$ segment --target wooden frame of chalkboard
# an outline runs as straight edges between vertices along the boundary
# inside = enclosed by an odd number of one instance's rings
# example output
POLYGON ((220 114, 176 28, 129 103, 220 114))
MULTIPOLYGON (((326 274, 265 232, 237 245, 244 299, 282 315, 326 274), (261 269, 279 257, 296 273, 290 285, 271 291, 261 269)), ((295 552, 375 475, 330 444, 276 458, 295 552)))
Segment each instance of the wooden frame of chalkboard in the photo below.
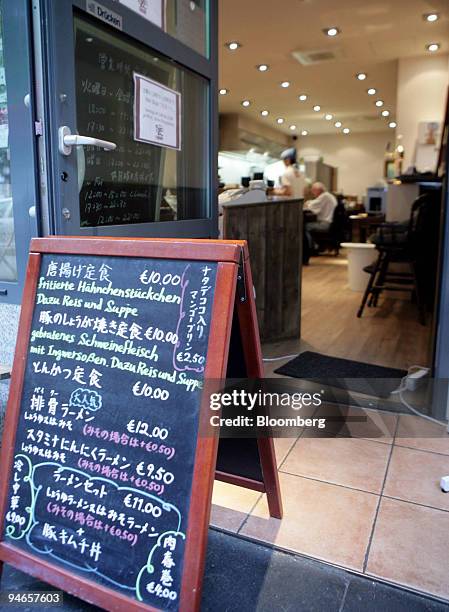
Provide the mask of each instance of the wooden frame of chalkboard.
MULTIPOLYGON (((17 430, 21 414, 26 370, 37 290, 42 258, 49 254, 173 260, 196 262, 216 262, 217 269, 204 375, 206 379, 222 379, 226 377, 229 360, 240 356, 229 356, 232 326, 237 320, 247 377, 257 377, 263 374, 261 353, 247 247, 244 241, 151 239, 57 237, 32 240, 24 295, 3 439, 2 456, 2 478, 0 484, 0 521, 4 525, 9 501, 17 430)), ((194 464, 188 513, 178 609, 190 612, 199 608, 204 567, 214 474, 217 456, 218 436, 197 436, 194 454, 194 464)), ((13 544, 2 533, 0 544, 0 562, 6 562, 54 586, 108 610, 154 610, 158 609, 63 567, 45 560, 29 550, 13 544)), ((216 477, 231 483, 266 492, 271 515, 281 518, 282 510, 272 439, 256 440, 258 454, 251 459, 260 463, 261 479, 249 479, 238 473, 218 472, 216 477)), ((206 427, 209 419, 207 410, 202 405, 199 412, 199 428, 206 427)))
MULTIPOLYGON (((257 439, 224 439, 219 442, 216 479, 238 486, 266 493, 270 517, 282 519, 283 511, 273 438, 264 437, 257 439)), ((254 292, 253 282, 248 249, 246 241, 234 241, 242 245, 242 259, 239 272, 240 290, 236 297, 227 371, 226 378, 236 378, 263 379, 264 370, 254 292)))

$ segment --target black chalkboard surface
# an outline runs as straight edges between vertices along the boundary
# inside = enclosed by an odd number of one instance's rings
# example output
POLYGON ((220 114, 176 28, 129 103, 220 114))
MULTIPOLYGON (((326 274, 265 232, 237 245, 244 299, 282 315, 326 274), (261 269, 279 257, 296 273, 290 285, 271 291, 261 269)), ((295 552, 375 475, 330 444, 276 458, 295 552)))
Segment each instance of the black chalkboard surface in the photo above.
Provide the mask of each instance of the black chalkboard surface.
POLYGON ((282 508, 273 441, 264 437, 242 447, 226 448, 217 469, 218 436, 209 434, 210 412, 202 382, 220 380, 237 370, 254 379, 264 375, 247 244, 243 241, 160 239, 51 237, 32 239, 25 284, 0 458, 0 575, 3 561, 79 598, 115 612, 147 612, 155 610, 199 611, 214 477, 267 494, 270 515, 282 519, 282 508), (241 461, 253 463, 256 471, 241 470, 241 461))
POLYGON ((217 269, 215 262, 52 254, 41 256, 20 410, 3 536, 4 540, 54 564, 156 608, 178 610, 199 414, 199 401, 206 360, 217 269))

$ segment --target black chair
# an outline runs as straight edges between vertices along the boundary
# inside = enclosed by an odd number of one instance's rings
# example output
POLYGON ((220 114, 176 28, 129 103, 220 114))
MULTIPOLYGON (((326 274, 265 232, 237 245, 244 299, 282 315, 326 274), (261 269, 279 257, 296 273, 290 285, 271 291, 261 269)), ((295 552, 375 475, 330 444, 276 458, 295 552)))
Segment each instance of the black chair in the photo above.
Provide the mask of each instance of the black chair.
POLYGON ((357 314, 358 318, 362 317, 365 306, 376 307, 380 296, 383 291, 390 291, 411 292, 417 304, 421 324, 425 325, 426 309, 426 298, 423 291, 422 280, 422 273, 426 271, 420 265, 420 251, 426 248, 426 238, 428 227, 428 220, 431 216, 432 199, 427 193, 414 200, 408 224, 392 223, 385 223, 380 226, 372 239, 378 252, 377 262, 363 268, 370 276, 357 314), (390 264, 405 264, 409 265, 409 271, 395 271, 390 269, 390 264))
POLYGON ((343 197, 341 195, 337 195, 337 205, 334 211, 332 221, 328 231, 320 232, 311 232, 313 239, 318 246, 318 250, 319 252, 327 250, 332 251, 338 256, 340 249, 340 244, 345 241, 345 233, 347 222, 347 216, 343 197))

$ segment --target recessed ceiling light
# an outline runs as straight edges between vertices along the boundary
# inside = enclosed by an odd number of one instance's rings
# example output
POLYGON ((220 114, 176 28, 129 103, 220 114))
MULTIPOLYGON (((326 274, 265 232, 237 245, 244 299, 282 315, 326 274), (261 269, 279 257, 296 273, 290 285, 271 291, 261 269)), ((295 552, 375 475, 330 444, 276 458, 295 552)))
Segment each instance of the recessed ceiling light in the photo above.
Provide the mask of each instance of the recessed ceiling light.
POLYGON ((315 105, 313 108, 313 109, 315 112, 319 112, 321 110, 321 106, 319 105, 315 105))
POLYGON ((439 50, 440 48, 440 44, 438 43, 431 43, 427 45, 426 44, 426 49, 430 52, 435 52, 439 50))
POLYGON ((428 22, 434 22, 438 20, 439 18, 439 14, 437 13, 429 13, 423 15, 423 19, 427 21, 428 22))
POLYGON ((260 114, 264 117, 268 116, 269 115, 269 111, 267 110, 262 110, 260 114))
POLYGON ((375 103, 376 106, 378 107, 382 107, 384 104, 385 103, 381 100, 377 100, 375 103))
POLYGON ((393 129, 397 127, 397 123, 395 121, 391 121, 388 125, 389 125, 389 127, 393 129))
POLYGON ((388 117, 390 115, 390 111, 386 110, 383 110, 382 113, 381 113, 383 117, 388 117))
POLYGON ((327 121, 331 121, 333 119, 333 115, 331 114, 327 114, 326 113, 325 118, 327 121))
POLYGON ((378 91, 374 88, 369 88, 367 91, 368 95, 375 95, 377 92, 378 91))
POLYGON ((329 28, 324 28, 322 31, 328 36, 333 37, 337 36, 340 32, 340 29, 334 26, 329 28))
POLYGON ((297 126, 293 124, 294 125, 290 125, 289 128, 290 130, 295 131, 297 128, 297 126))
POLYGON ((348 128, 343 128, 343 130, 342 130, 344 134, 348 134, 350 133, 350 129, 348 128))
POLYGON ((301 134, 302 136, 306 136, 308 135, 308 131, 306 130, 302 130, 301 134))
POLYGON ((269 67, 267 64, 261 64, 257 66, 257 68, 260 72, 264 72, 268 71, 269 67))
POLYGON ((305 94, 300 94, 299 96, 299 100, 302 101, 306 101, 307 99, 307 95, 305 94))
POLYGON ((242 106, 245 107, 249 107, 251 104, 250 100, 243 100, 241 103, 242 106))
POLYGON ((363 72, 356 74, 356 78, 361 81, 362 81, 366 80, 367 76, 367 74, 363 72))
POLYGON ((290 86, 290 82, 288 81, 282 81, 284 82, 280 82, 282 83, 280 84, 282 88, 288 88, 290 86))
POLYGON ((223 88, 219 90, 219 94, 222 95, 227 95, 229 92, 229 90, 225 88, 223 88))
POLYGON ((335 122, 334 126, 337 128, 340 128, 342 126, 342 122, 340 121, 336 121, 338 122, 335 122))
POLYGON ((396 149, 398 153, 404 153, 404 149, 405 150, 403 145, 398 145, 396 149))
POLYGON ((280 117, 278 118, 276 119, 278 120, 276 120, 278 124, 282 124, 284 123, 284 119, 280 117))
POLYGON ((232 41, 225 44, 225 45, 229 50, 234 51, 238 49, 242 46, 241 43, 240 43, 236 41, 232 41))

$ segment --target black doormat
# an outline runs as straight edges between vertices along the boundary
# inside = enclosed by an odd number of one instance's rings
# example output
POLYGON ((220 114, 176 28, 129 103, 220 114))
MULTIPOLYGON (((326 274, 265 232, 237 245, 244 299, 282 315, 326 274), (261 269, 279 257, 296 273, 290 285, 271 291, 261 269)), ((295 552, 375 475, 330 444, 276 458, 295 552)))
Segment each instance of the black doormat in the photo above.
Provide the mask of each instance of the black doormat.
POLYGON ((408 373, 404 370, 391 368, 329 356, 309 351, 300 354, 292 360, 275 370, 275 373, 296 378, 310 380, 323 384, 373 396, 385 398, 398 388, 403 377, 408 373))

